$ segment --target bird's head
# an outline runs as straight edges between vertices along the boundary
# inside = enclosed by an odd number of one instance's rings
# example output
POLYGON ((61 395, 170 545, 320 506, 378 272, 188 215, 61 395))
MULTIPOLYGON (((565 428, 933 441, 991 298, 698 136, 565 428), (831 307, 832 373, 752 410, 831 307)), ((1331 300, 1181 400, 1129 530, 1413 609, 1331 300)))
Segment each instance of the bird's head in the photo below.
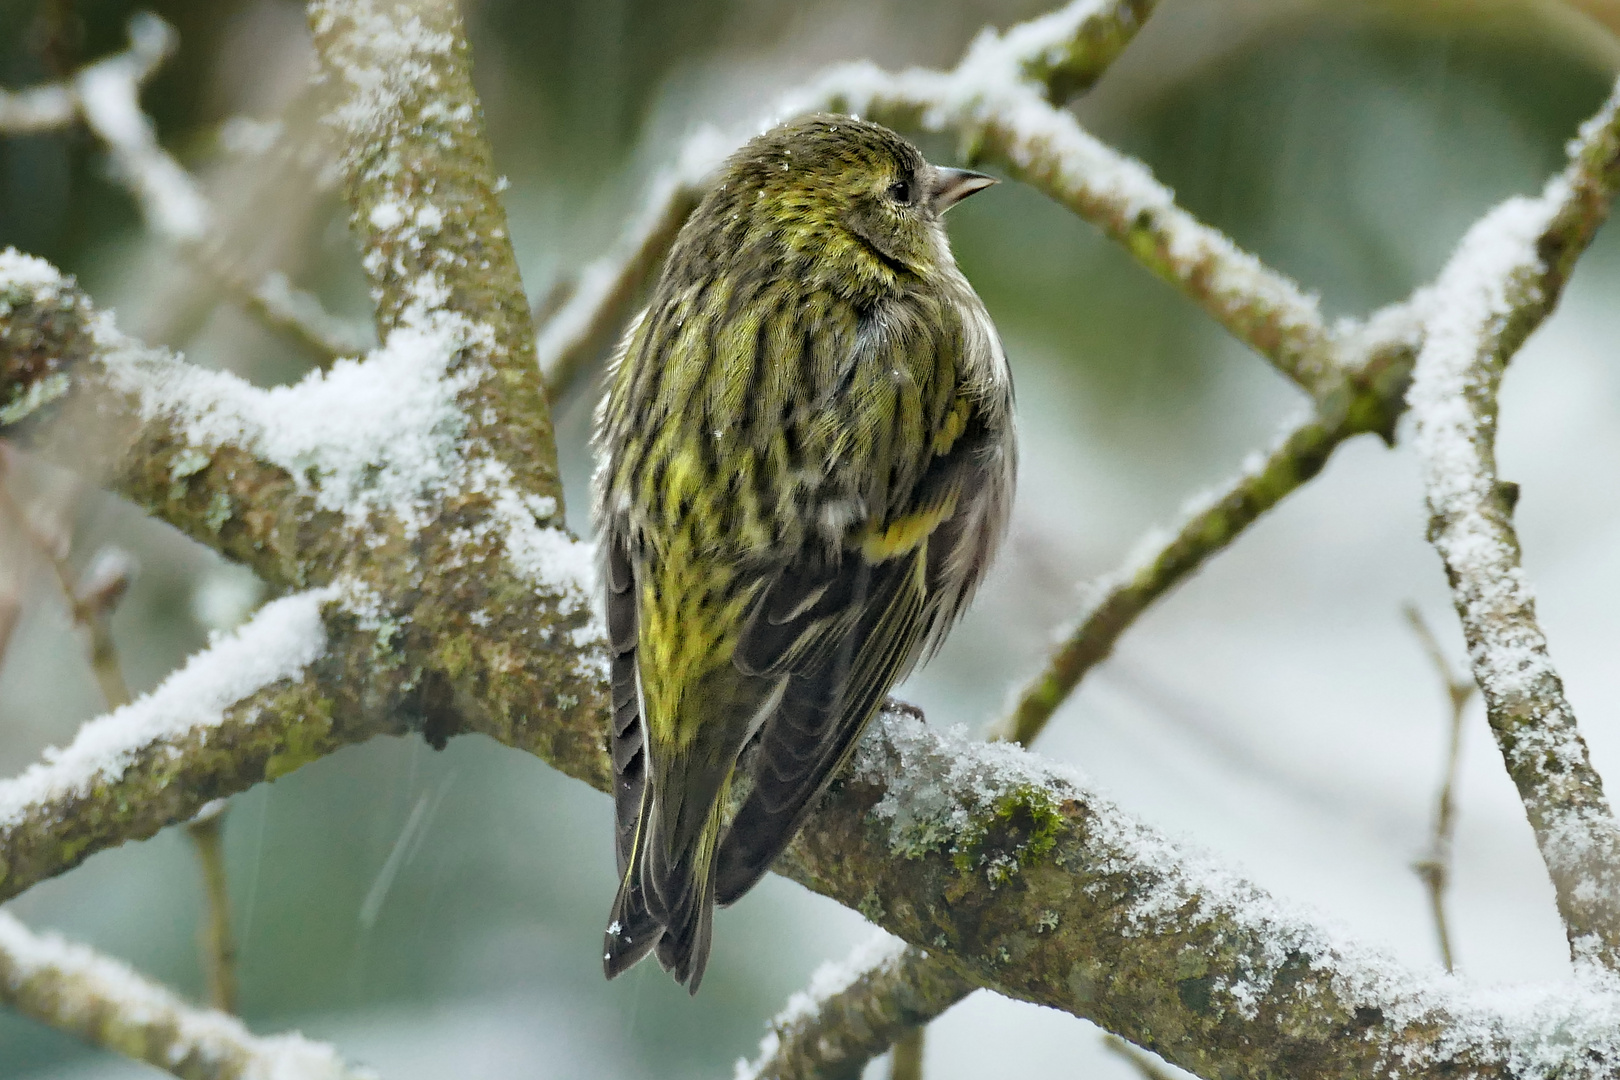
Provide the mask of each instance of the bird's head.
POLYGON ((883 272, 929 276, 950 259, 942 228, 943 213, 963 199, 997 181, 974 171, 931 166, 914 145, 883 126, 846 116, 818 114, 787 122, 752 139, 731 158, 720 180, 720 209, 729 204, 732 217, 744 221, 749 236, 744 247, 763 240, 811 257, 830 271, 861 277, 883 272))

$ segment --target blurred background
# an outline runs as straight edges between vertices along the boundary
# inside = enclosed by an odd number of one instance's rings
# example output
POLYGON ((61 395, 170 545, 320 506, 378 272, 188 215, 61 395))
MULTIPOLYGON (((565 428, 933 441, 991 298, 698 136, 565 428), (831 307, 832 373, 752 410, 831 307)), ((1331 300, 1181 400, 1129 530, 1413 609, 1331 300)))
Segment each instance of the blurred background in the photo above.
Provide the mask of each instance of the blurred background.
MULTIPOLYGON (((858 915, 775 878, 719 917, 713 965, 695 1001, 649 964, 608 985, 595 957, 613 882, 608 801, 526 756, 469 736, 436 753, 418 740, 374 740, 233 799, 224 830, 245 1019, 260 1033, 297 1027, 398 1080, 435 1077, 724 1077, 812 970, 872 933, 858 915)), ((1440 678, 1401 610, 1417 604, 1455 666, 1463 653, 1438 560, 1428 546, 1413 454, 1364 437, 1343 447, 1323 473, 1144 618, 1055 720, 1037 748, 1074 765, 1129 811, 1240 866, 1259 883, 1413 966, 1440 962, 1427 896, 1412 863, 1426 855, 1451 714, 1440 678)), ((1092 131, 1150 164, 1187 207, 1319 294, 1329 316, 1361 314, 1432 278, 1470 222, 1504 196, 1537 190, 1620 71, 1620 2, 1168 0, 1078 112, 1092 131)), ((937 724, 979 730, 1083 602, 1086 582, 1120 563, 1140 535, 1229 474, 1303 404, 1289 384, 1092 229, 1033 191, 1006 184, 950 216, 958 257, 1000 326, 1018 380, 1022 474, 1011 542, 976 607, 937 660, 900 690, 937 724)), ((1029 0, 474 0, 467 5, 477 72, 528 290, 539 296, 610 245, 685 136, 706 123, 733 129, 822 64, 864 56, 886 65, 950 65, 982 25, 1007 26, 1046 7, 1029 0)), ((1501 472, 1523 486, 1517 518, 1542 620, 1600 771, 1620 775, 1620 509, 1612 478, 1620 473, 1620 234, 1609 228, 1582 261, 1561 307, 1514 363, 1503 393, 1501 472)), ((301 5, 289 0, 186 0, 153 5, 180 33, 180 48, 143 95, 164 143, 201 176, 230 224, 221 247, 244 270, 280 270, 366 334, 364 286, 302 89, 309 59, 301 5), (297 154, 263 152, 269 122, 281 122, 297 154)), ((131 332, 267 385, 300 377, 313 358, 257 322, 214 281, 146 231, 95 140, 78 131, 0 139, 0 242, 58 262, 131 332)), ((19 459, 7 481, 14 498, 70 541, 69 562, 82 571, 110 544, 133 555, 141 571, 111 623, 126 676, 140 692, 265 598, 251 577, 114 500, 19 459)), ((1450 931, 1460 973, 1484 981, 1567 979, 1566 949, 1541 863, 1476 701, 1463 735, 1450 931)), ((29 924, 79 938, 196 997, 205 992, 199 963, 200 873, 185 836, 175 831, 97 857, 7 906, 29 924)), ((13 533, 0 542, 0 608, 18 616, 0 667, 0 774, 16 773, 103 708, 85 646, 49 566, 13 533)), ((930 1028, 925 1075, 934 1080, 1008 1074, 1119 1079, 1136 1075, 1082 1020, 979 993, 930 1028)), ((126 0, 0 0, 0 86, 23 88, 125 47, 126 0)), ((16 1016, 0 1013, 0 1080, 85 1080, 153 1074, 16 1016)), ((583 531, 590 389, 562 405, 557 420, 575 527, 583 531)))

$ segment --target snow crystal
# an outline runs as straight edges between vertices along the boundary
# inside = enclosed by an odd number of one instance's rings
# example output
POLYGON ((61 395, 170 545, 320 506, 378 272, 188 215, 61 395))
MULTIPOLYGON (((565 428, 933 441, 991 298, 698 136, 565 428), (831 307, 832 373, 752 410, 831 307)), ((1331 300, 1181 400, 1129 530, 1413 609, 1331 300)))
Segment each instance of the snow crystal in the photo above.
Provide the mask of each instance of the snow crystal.
POLYGON ((317 36, 329 34, 340 21, 353 23, 345 35, 349 41, 363 43, 363 52, 339 63, 337 74, 347 85, 344 99, 328 118, 359 138, 347 140, 348 146, 361 146, 399 118, 402 104, 436 82, 435 63, 454 49, 454 36, 448 32, 430 30, 416 14, 404 19, 400 10, 366 0, 328 0, 310 5, 312 28, 317 36))
POLYGON ((208 650, 193 657, 152 692, 130 704, 83 725, 68 748, 47 750, 43 760, 13 779, 0 782, 0 825, 15 826, 35 807, 61 798, 85 795, 96 783, 111 783, 119 779, 141 749, 162 740, 182 737, 191 731, 219 726, 228 707, 278 680, 295 678, 324 651, 327 642, 320 607, 338 595, 333 588, 302 592, 265 605, 252 620, 233 633, 218 637, 208 650))
POLYGON ((124 1023, 155 1028, 169 1060, 240 1061, 240 1075, 246 1080, 359 1080, 376 1075, 368 1070, 349 1069, 331 1046, 307 1040, 297 1032, 267 1037, 254 1036, 235 1016, 197 1008, 118 961, 52 933, 34 933, 8 913, 0 912, 0 966, 8 969, 13 988, 43 976, 59 987, 46 1007, 54 1013, 81 1015, 111 1011, 124 1023))

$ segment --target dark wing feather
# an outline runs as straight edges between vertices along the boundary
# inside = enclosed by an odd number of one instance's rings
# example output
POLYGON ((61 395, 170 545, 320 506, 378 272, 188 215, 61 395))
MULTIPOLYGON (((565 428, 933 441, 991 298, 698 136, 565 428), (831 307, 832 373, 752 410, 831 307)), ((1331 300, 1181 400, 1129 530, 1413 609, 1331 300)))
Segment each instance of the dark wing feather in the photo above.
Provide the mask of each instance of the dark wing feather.
POLYGON ((731 904, 755 884, 794 835, 816 797, 848 759, 860 734, 888 690, 914 659, 928 622, 925 571, 927 543, 903 555, 874 565, 851 552, 834 566, 818 570, 788 567, 762 599, 745 631, 737 663, 788 676, 781 703, 760 729, 758 746, 750 761, 753 786, 722 841, 716 878, 716 901, 731 904), (808 587, 822 591, 810 604, 794 602, 808 587), (796 617, 776 622, 769 612, 796 611, 796 617))
POLYGON ((612 530, 606 544, 605 575, 607 586, 606 610, 610 652, 610 682, 613 713, 610 746, 614 777, 616 857, 621 884, 610 913, 610 924, 604 940, 604 970, 610 979, 634 965, 657 943, 662 931, 650 911, 643 891, 638 844, 645 815, 647 760, 636 670, 638 612, 626 539, 618 530, 612 530))

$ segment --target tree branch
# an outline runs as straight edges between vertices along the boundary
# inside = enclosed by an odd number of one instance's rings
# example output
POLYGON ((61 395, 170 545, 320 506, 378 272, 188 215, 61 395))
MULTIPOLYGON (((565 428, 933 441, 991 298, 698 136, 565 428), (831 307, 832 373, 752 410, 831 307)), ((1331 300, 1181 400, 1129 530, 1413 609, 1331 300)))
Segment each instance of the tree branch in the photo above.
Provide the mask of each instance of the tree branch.
POLYGON ((815 973, 808 990, 794 995, 780 1014, 770 1020, 756 1060, 738 1066, 735 1080, 785 1080, 802 1077, 859 1077, 863 1065, 907 1032, 923 1025, 979 987, 948 960, 932 957, 926 951, 907 946, 887 934, 861 945, 841 964, 828 963, 815 973))
POLYGON ((296 1033, 267 1037, 255 1036, 233 1017, 192 1006, 165 988, 147 980, 122 963, 51 934, 34 934, 10 915, 0 911, 0 1002, 55 1028, 72 1033, 90 1043, 152 1065, 187 1080, 255 1080, 272 1076, 305 1080, 376 1080, 376 1073, 346 1064, 332 1047, 308 1040, 296 1033))
POLYGON ((1498 480, 1494 449, 1500 380, 1511 357, 1556 303, 1574 262, 1600 224, 1620 181, 1620 92, 1620 86, 1571 146, 1571 164, 1535 198, 1511 198, 1474 225, 1440 277, 1425 344, 1418 358, 1410 395, 1430 514, 1429 535, 1446 566, 1476 681, 1482 690, 1492 730, 1519 793, 1553 884, 1574 958, 1620 970, 1620 834, 1535 617, 1533 596, 1521 568, 1519 543, 1512 521, 1518 487, 1498 480))
POLYGON ((0 781, 0 903, 42 880, 70 869, 98 850, 151 836, 166 825, 190 819, 209 801, 283 774, 338 747, 381 732, 401 732, 412 716, 411 699, 398 672, 373 672, 375 637, 353 613, 321 611, 339 595, 327 589, 296 594, 265 606, 247 625, 196 656, 149 695, 83 726, 72 743, 12 780, 0 781))
POLYGON ((586 267, 571 295, 542 326, 537 345, 540 366, 551 401, 561 401, 578 385, 592 362, 608 351, 641 302, 644 286, 659 269, 679 230, 702 196, 702 183, 712 162, 708 155, 688 154, 688 160, 700 162, 694 167, 681 167, 655 187, 643 210, 610 254, 586 267))

